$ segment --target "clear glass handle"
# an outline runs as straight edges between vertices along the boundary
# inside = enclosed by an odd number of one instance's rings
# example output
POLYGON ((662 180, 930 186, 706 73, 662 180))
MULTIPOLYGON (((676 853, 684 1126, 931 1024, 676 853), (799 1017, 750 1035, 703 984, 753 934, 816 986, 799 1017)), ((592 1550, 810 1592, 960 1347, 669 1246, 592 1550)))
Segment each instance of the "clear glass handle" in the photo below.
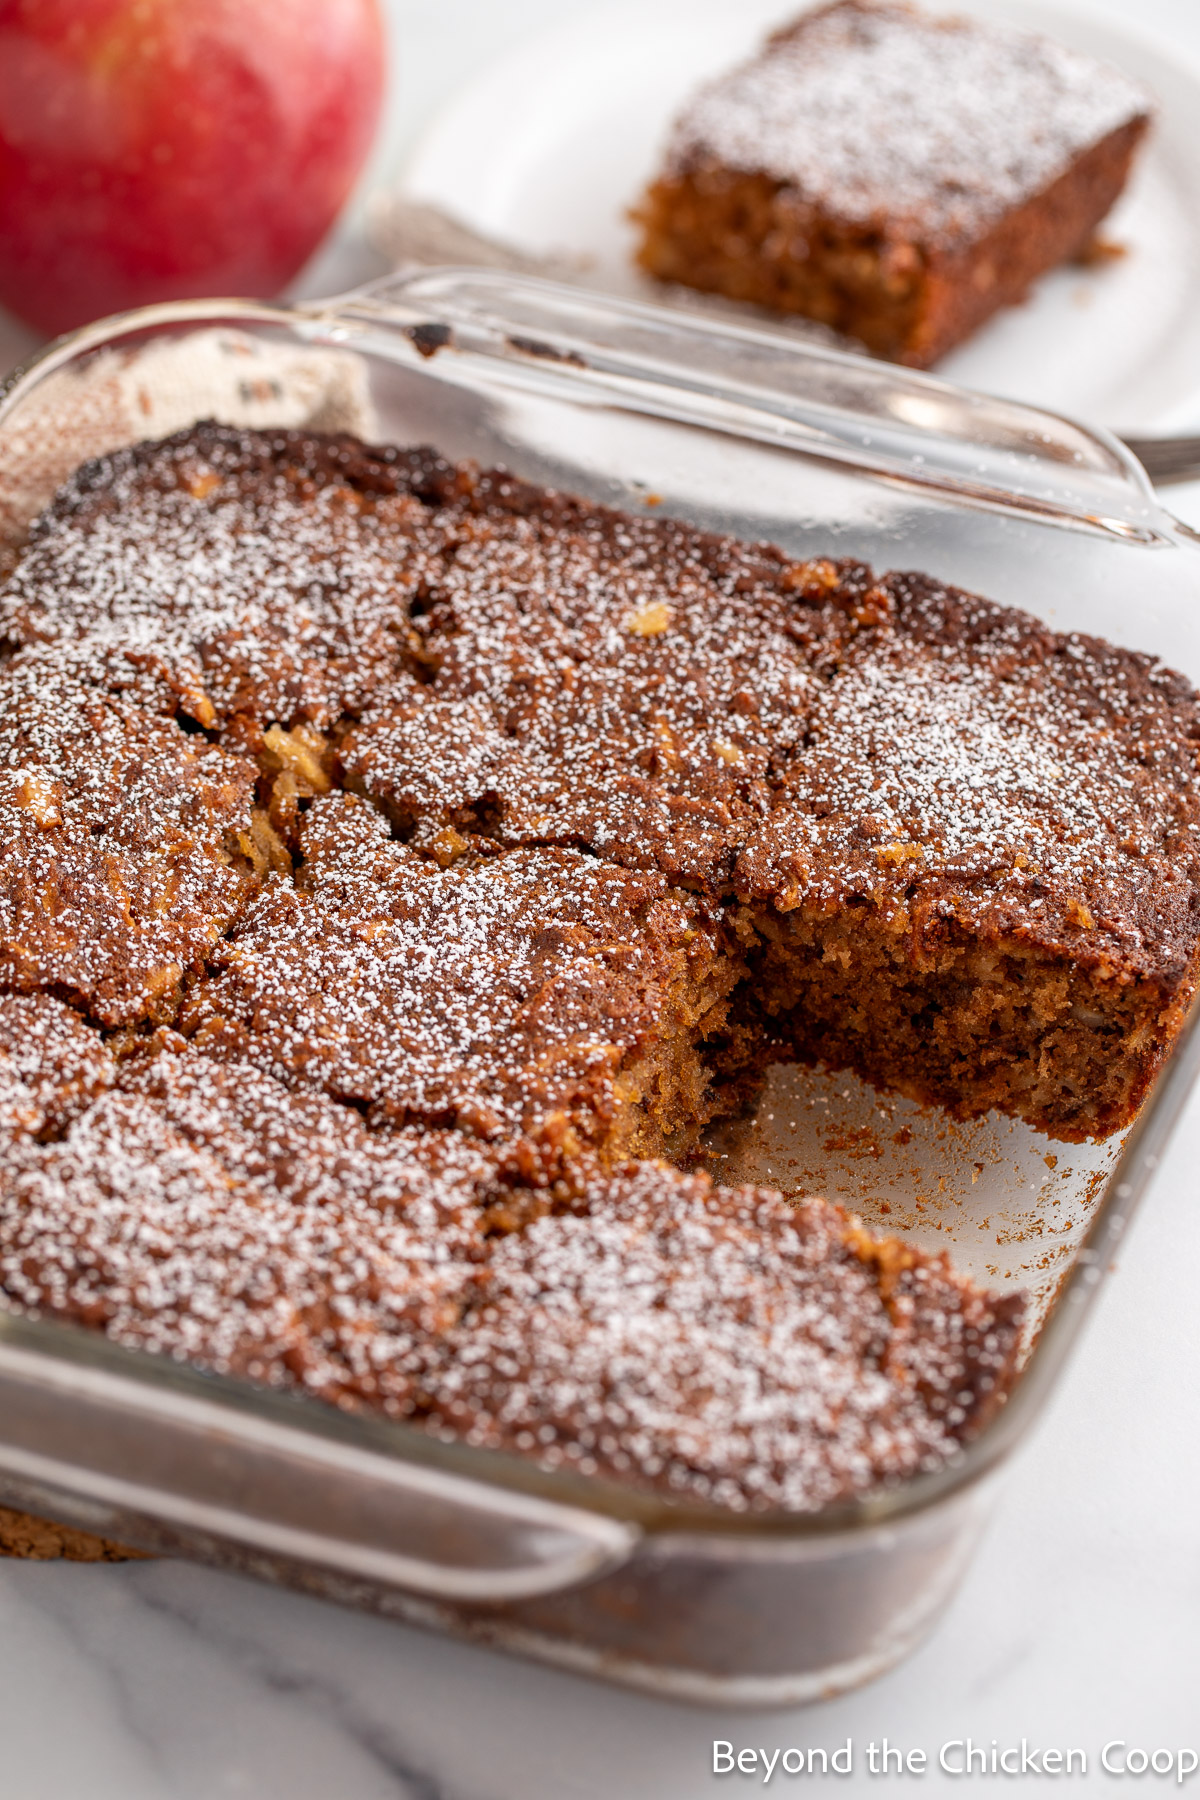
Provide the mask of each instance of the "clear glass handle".
POLYGON ((431 356, 445 351, 488 363, 490 380, 584 397, 752 438, 959 502, 1142 543, 1177 543, 1195 535, 1162 508, 1141 466, 1116 436, 1016 402, 981 394, 893 365, 815 346, 779 333, 696 319, 690 315, 528 277, 480 269, 439 269, 390 278, 305 310, 316 333, 343 342, 367 333, 372 351, 385 354, 389 327, 395 336, 392 354, 431 356))
POLYGON ((89 1340, 73 1358, 70 1331, 0 1315, 0 1492, 21 1498, 44 1493, 59 1517, 80 1517, 73 1500, 89 1509, 81 1522, 118 1532, 121 1519, 146 1518, 167 1524, 186 1542, 219 1542, 451 1602, 504 1602, 544 1595, 577 1585, 625 1561, 640 1535, 636 1525, 491 1483, 482 1484, 426 1459, 402 1459, 312 1428, 325 1408, 284 1403, 268 1418, 260 1406, 254 1412, 229 1404, 229 1389, 186 1370, 165 1372, 161 1362, 89 1340))

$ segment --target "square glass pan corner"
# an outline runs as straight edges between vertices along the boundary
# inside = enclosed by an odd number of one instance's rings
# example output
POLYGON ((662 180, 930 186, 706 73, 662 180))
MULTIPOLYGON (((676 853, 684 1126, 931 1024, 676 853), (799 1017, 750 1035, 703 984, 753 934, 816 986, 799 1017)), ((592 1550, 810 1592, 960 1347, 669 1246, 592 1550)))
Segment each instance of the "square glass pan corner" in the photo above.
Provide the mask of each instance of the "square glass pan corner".
MULTIPOLYGON (((164 431, 207 415, 247 422, 237 394, 207 377, 202 345, 215 339, 285 366, 325 356, 340 373, 297 415, 295 395, 253 384, 259 424, 348 424, 382 442, 417 443, 637 511, 647 507, 807 555, 853 555, 880 568, 913 567, 1036 613, 1058 629, 1091 631, 1160 657, 1200 682, 1200 545, 1159 506, 1141 471, 1115 439, 1033 409, 955 389, 933 378, 758 332, 493 272, 434 269, 297 311, 245 302, 180 302, 105 321, 49 348, 0 392, 0 481, 58 397, 102 366, 136 388, 139 371, 178 362, 164 431)), ((513 1610, 636 1564, 647 1546, 704 1542, 719 1560, 824 1558, 921 1530, 921 1519, 952 1512, 1023 1434, 1056 1375, 1130 1213, 1149 1181, 1200 1064, 1200 1033, 1193 1019, 1125 1143, 1065 1147, 995 1117, 963 1128, 841 1076, 780 1070, 759 1108, 775 1128, 714 1142, 722 1173, 830 1194, 875 1223, 918 1239, 989 1282, 1019 1281, 1032 1291, 1039 1330, 1010 1403, 955 1463, 902 1487, 817 1516, 744 1515, 665 1504, 466 1446, 439 1445, 413 1428, 355 1418, 195 1372, 50 1322, 0 1317, 0 1483, 9 1498, 133 1538, 310 1582, 368 1605, 390 1592, 459 1610, 453 1629, 475 1608, 513 1610)), ((524 1622, 510 1641, 583 1666, 593 1637, 588 1626, 524 1622)), ((810 1657, 812 1680, 871 1662, 854 1642, 810 1657)), ((108 449, 148 433, 110 422, 108 449)), ((760 1679, 786 1679, 790 1649, 760 1679)))

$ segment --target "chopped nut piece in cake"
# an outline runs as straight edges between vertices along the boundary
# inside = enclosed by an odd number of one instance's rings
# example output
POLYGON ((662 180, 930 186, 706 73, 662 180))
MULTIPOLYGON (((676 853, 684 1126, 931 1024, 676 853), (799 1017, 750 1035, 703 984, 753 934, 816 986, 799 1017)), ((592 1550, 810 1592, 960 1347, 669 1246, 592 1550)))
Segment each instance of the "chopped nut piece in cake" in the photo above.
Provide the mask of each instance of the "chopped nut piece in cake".
POLYGON ((1021 299, 1037 276, 1082 252, 1121 191, 1150 113, 1146 94, 1118 71, 1049 39, 990 22, 927 15, 887 0, 836 0, 775 33, 755 59, 708 84, 686 107, 674 126, 664 170, 641 201, 639 263, 654 276, 820 321, 894 360, 927 367, 1001 307, 1021 299))

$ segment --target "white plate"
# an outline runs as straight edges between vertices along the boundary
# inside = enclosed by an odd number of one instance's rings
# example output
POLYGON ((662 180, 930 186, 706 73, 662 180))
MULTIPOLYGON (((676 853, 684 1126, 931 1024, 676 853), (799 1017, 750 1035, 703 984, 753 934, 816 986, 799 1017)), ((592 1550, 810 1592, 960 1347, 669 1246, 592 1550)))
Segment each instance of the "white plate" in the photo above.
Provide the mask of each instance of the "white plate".
MULTIPOLYGON (((639 0, 592 9, 510 52, 458 93, 437 117, 414 151, 402 180, 404 194, 437 204, 478 230, 534 253, 564 250, 589 257, 589 281, 610 291, 645 294, 650 286, 630 266, 635 235, 626 214, 657 166, 671 118, 697 82, 747 55, 771 26, 797 14, 797 0, 639 0)), ((946 378, 1129 430, 1200 425, 1200 72, 1179 56, 1077 9, 1011 0, 953 0, 953 9, 1036 27, 1118 65, 1150 87, 1159 105, 1156 126, 1127 192, 1104 228, 1129 254, 1091 270, 1069 267, 1045 277, 1027 303, 1002 313, 938 368, 946 378)))

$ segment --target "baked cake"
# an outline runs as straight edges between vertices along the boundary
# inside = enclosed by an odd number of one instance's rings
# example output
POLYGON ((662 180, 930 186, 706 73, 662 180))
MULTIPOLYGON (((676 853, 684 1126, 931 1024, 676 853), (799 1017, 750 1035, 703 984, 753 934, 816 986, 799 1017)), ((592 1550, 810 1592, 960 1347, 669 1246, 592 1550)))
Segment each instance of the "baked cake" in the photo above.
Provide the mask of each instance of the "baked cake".
POLYGON ((85 465, 37 522, 0 597, 0 1135, 0 1280, 9 1305, 98 1327, 119 1341, 667 1494, 739 1507, 813 1508, 940 1464, 1001 1402, 1020 1355, 1021 1297, 987 1295, 936 1257, 866 1232, 827 1202, 720 1188, 682 1168, 705 1121, 738 1110, 769 1061, 817 1059, 967 1116, 998 1107, 1069 1140, 1127 1125, 1181 1023, 1195 984, 1200 893, 1195 776, 1200 703, 1182 679, 1152 661, 911 574, 882 574, 619 512, 437 458, 314 433, 201 427, 85 465))
MULTIPOLYGON (((983 1294, 940 1259, 867 1234, 824 1200, 791 1209, 774 1193, 716 1187, 649 1161, 606 1172, 578 1160, 573 1184, 521 1190, 467 1134, 370 1130, 353 1108, 289 1088, 244 1060, 214 1058, 169 1032, 105 1068, 110 1084, 89 1100, 78 1078, 60 1132, 12 1131, 0 1173, 0 1281, 10 1304, 101 1328, 116 1341, 399 1418, 422 1418, 438 1434, 537 1455, 546 1466, 607 1475, 671 1496, 745 1507, 813 1508, 939 1465, 992 1414, 1011 1380, 1020 1340, 1022 1297, 983 1294), (523 1217, 514 1223, 506 1201, 521 1200, 523 1217)), ((43 998, 18 1001, 20 1038, 62 1068, 64 1033, 89 1031, 65 1007, 43 998)))
POLYGON ((639 263, 655 277, 818 320, 891 360, 929 366, 1001 307, 1020 300, 1037 276, 1084 251, 1122 189, 1150 116, 1147 94, 1118 71, 1046 38, 992 23, 930 15, 883 0, 836 0, 773 34, 756 58, 711 82, 692 99, 675 124, 663 171, 641 200, 639 263))

